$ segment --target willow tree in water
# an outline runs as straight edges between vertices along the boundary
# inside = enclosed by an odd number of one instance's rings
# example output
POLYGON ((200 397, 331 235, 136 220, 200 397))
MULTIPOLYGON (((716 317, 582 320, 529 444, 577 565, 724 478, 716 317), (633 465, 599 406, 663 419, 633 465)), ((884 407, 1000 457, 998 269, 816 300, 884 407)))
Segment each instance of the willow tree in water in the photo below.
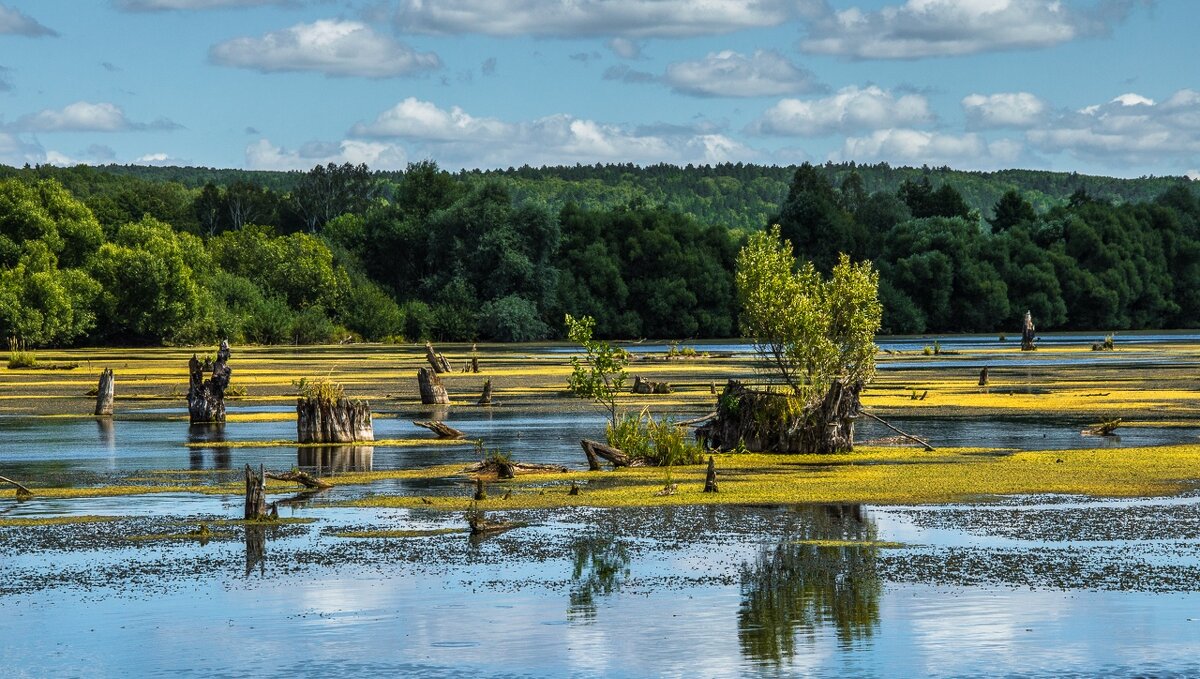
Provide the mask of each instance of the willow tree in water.
POLYGON ((753 236, 739 254, 735 281, 742 309, 741 318, 743 332, 753 339, 768 379, 784 387, 783 392, 752 390, 731 379, 718 403, 718 417, 699 432, 711 446, 724 450, 743 445, 758 450, 780 452, 835 452, 853 448, 853 420, 859 409, 859 391, 874 377, 876 348, 873 338, 880 327, 882 308, 878 300, 878 274, 867 261, 854 263, 843 253, 828 278, 822 276, 809 261, 798 266, 789 242, 781 238, 778 226, 753 236))

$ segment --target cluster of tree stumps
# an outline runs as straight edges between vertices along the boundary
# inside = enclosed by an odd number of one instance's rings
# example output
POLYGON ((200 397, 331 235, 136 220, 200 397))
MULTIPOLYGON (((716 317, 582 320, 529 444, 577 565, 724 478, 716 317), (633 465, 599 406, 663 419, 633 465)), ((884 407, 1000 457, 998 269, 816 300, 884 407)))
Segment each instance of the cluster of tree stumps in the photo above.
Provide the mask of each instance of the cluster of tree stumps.
POLYGON ((330 399, 300 396, 297 402, 297 434, 299 443, 349 443, 374 441, 372 415, 369 403, 349 398, 330 399))
POLYGON ((838 380, 833 382, 824 397, 814 403, 801 403, 798 396, 781 392, 754 390, 731 378, 718 400, 716 416, 695 431, 697 438, 711 450, 730 451, 742 448, 762 452, 785 453, 839 453, 853 450, 854 424, 861 410, 860 397, 862 383, 847 385, 838 380))
POLYGON ((187 395, 190 420, 191 424, 204 423, 225 422, 226 416, 224 396, 230 380, 231 370, 227 365, 230 355, 230 348, 227 340, 222 340, 215 361, 206 360, 202 363, 194 353, 189 362, 189 390, 187 395), (205 379, 205 372, 212 374, 209 379, 205 379))

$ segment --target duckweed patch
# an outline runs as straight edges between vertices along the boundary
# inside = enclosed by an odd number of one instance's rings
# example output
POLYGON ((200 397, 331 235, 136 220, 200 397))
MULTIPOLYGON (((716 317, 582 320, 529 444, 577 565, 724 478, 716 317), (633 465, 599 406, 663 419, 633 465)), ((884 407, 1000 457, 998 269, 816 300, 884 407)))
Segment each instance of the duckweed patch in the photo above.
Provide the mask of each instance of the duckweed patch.
POLYGON ((120 521, 123 517, 116 516, 107 516, 86 515, 82 516, 27 517, 9 518, 0 518, 0 527, 21 527, 54 526, 120 521))
POLYGON ((409 530, 362 530, 338 531, 330 533, 333 537, 350 538, 374 538, 403 539, 418 538, 450 534, 461 534, 470 533, 468 528, 442 528, 441 529, 409 530))

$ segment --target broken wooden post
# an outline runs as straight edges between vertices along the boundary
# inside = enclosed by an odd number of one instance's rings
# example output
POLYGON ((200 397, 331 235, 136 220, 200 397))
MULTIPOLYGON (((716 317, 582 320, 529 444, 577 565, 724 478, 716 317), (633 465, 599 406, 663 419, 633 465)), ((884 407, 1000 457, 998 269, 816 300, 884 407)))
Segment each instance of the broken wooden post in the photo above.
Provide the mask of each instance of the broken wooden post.
POLYGON ((299 443, 347 443, 369 441, 374 441, 372 413, 368 402, 338 397, 336 401, 318 396, 300 396, 297 401, 297 430, 299 443))
POLYGON ((475 485, 475 490, 473 498, 476 501, 487 500, 486 489, 482 478, 476 478, 475 485))
POLYGON ((479 365, 478 357, 474 355, 471 359, 471 372, 476 374, 480 372, 479 365))
POLYGON ((435 420, 430 421, 411 421, 416 426, 421 427, 429 430, 433 432, 441 439, 461 439, 466 438, 466 434, 439 421, 435 420))
POLYGON ((984 387, 988 386, 989 378, 989 368, 985 366, 981 370, 978 381, 978 386, 984 387))
POLYGON ((222 340, 217 353, 217 358, 211 367, 211 378, 206 380, 203 374, 210 368, 205 364, 201 364, 195 353, 189 361, 189 381, 188 402, 190 423, 225 422, 225 414, 224 395, 229 383, 231 371, 227 364, 230 354, 230 348, 227 340, 222 340))
POLYGON ((450 400, 447 392, 442 383, 441 379, 435 371, 427 368, 419 368, 417 376, 418 380, 421 400, 422 404, 428 405, 449 404, 450 400))
POLYGON ((1022 332, 1021 351, 1032 351, 1037 349, 1034 343, 1035 337, 1035 327, 1031 316, 1031 312, 1027 309, 1024 319, 1022 332))
POLYGON ((111 368, 105 368, 100 375, 97 392, 95 411, 95 416, 104 417, 111 417, 113 413, 114 397, 114 383, 113 372, 111 368))
POLYGON ((492 383, 491 379, 489 377, 484 384, 482 393, 476 405, 491 405, 492 383))
POLYGON ((708 493, 718 493, 718 483, 717 485, 714 457, 710 456, 709 458, 704 489, 703 492, 708 493))
POLYGON ((451 366, 445 357, 441 354, 435 351, 431 343, 427 341, 425 345, 426 351, 426 357, 435 373, 439 374, 452 372, 451 366))
POLYGON ((260 464, 260 472, 256 475, 249 464, 245 465, 245 482, 246 488, 244 514, 244 519, 248 521, 260 521, 269 519, 267 511, 265 496, 265 485, 266 475, 264 466, 260 464))
POLYGON ((716 394, 715 381, 716 380, 710 380, 710 384, 709 386, 710 390, 710 394, 714 395, 716 394))
POLYGON ((593 440, 583 439, 581 445, 589 462, 589 470, 596 471, 600 469, 598 458, 603 458, 612 464, 614 468, 632 466, 629 458, 623 451, 608 445, 593 440))
POLYGON ((568 495, 573 496, 578 496, 580 493, 580 489, 576 482, 572 480, 572 482, 569 492, 568 490, 568 495))

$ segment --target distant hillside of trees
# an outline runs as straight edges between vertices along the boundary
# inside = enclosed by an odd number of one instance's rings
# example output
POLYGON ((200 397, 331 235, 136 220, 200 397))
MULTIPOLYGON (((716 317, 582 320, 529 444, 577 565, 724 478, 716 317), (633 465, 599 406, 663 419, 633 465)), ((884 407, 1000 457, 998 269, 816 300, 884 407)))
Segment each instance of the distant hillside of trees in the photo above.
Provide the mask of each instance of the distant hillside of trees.
POLYGON ((319 166, 303 173, 136 166, 0 168, 0 333, 29 345, 192 343, 196 342, 319 343, 354 337, 369 340, 417 339, 524 341, 561 337, 564 313, 595 316, 599 336, 680 339, 739 335, 733 272, 736 255, 749 233, 777 223, 799 257, 827 271, 842 252, 879 268, 885 332, 902 333, 1015 331, 1026 308, 1042 329, 1114 330, 1200 326, 1200 202, 1197 184, 1181 177, 1118 179, 1036 171, 977 172, 851 164, 783 168, 740 164, 698 167, 612 165, 447 172, 425 161, 400 172, 371 172, 365 165, 319 166))

